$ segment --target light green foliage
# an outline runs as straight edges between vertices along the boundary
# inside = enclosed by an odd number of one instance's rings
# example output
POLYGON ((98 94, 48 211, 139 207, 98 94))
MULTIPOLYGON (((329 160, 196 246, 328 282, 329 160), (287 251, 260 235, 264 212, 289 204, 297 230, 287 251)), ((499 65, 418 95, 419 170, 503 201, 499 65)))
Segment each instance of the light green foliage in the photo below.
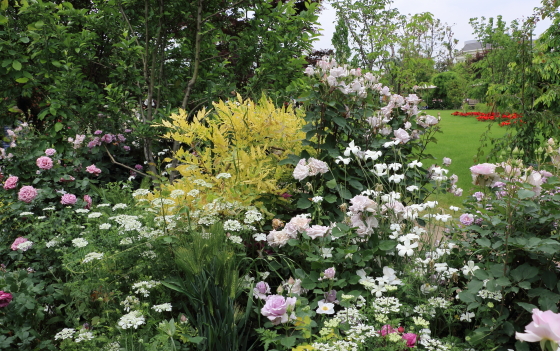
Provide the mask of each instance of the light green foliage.
POLYGON ((465 79, 455 72, 450 71, 439 73, 432 77, 431 83, 437 88, 427 90, 427 92, 423 96, 429 107, 433 109, 459 109, 464 99, 468 97, 467 92, 468 85, 465 79))

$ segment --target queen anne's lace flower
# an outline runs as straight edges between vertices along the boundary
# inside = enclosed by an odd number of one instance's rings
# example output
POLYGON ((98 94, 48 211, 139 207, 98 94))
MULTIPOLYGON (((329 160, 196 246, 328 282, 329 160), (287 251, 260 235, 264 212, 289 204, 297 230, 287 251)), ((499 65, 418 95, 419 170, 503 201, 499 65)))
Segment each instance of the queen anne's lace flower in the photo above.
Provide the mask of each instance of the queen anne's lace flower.
POLYGON ((103 253, 92 252, 87 254, 86 255, 83 261, 82 260, 82 264, 88 263, 96 259, 99 260, 101 260, 102 259, 104 255, 103 253))
POLYGON ((56 334, 54 338, 56 340, 63 340, 71 338, 76 331, 75 329, 71 328, 64 328, 64 329, 56 334))
POLYGON ((118 323, 119 326, 123 329, 128 329, 132 328, 137 329, 140 325, 145 324, 145 319, 141 312, 137 311, 133 311, 121 317, 118 323))
POLYGON ((163 304, 151 306, 153 307, 151 308, 157 312, 163 312, 165 311, 170 312, 172 309, 172 305, 169 303, 165 303, 163 304))

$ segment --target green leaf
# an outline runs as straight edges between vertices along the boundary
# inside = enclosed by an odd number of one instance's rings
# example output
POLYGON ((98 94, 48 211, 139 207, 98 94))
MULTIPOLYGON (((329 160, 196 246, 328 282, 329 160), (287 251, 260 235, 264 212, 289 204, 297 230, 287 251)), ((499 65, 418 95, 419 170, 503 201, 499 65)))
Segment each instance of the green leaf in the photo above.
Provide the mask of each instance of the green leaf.
POLYGON ((34 25, 35 27, 40 29, 41 28, 44 26, 44 22, 41 20, 40 20, 34 23, 34 25))
POLYGON ((324 197, 324 200, 329 203, 333 203, 336 202, 337 198, 336 195, 332 194, 329 194, 324 197))
POLYGON ((2 0, 2 2, 0 4, 0 10, 2 10, 3 11, 7 9, 9 4, 8 5, 8 0, 2 0))
POLYGON ((464 302, 467 303, 475 302, 476 300, 475 295, 467 291, 462 291, 457 295, 459 295, 459 299, 464 302))
POLYGON ((534 309, 538 307, 532 304, 521 302, 516 302, 519 306, 525 309, 526 311, 530 312, 534 309))
POLYGON ((525 199, 534 197, 537 194, 534 192, 526 189, 522 189, 518 191, 518 195, 519 199, 525 199))
POLYGON ((477 239, 476 242, 483 247, 490 247, 491 245, 491 241, 489 239, 485 238, 479 238, 481 239, 477 239))
POLYGON ((24 77, 16 79, 16 82, 20 83, 24 83, 28 82, 29 79, 24 77))
POLYGON ((22 37, 21 36, 20 41, 24 43, 28 43, 30 41, 29 37, 22 37))
POLYGON ((391 250, 395 248, 397 245, 397 243, 395 241, 391 240, 381 240, 379 243, 379 249, 385 251, 391 250))
POLYGON ((353 197, 350 191, 343 187, 341 187, 340 192, 340 194, 343 199, 351 199, 353 197))
POLYGON ((295 336, 292 336, 288 337, 283 337, 280 342, 281 344, 287 348, 291 348, 295 345, 296 341, 297 340, 295 336))
POLYGON ((12 61, 12 66, 14 70, 20 71, 22 67, 22 65, 19 61, 15 60, 12 61))
POLYGON ((334 189, 336 186, 336 179, 332 178, 334 179, 332 179, 327 182, 326 181, 326 186, 331 189, 334 189))
POLYGON ((363 190, 363 186, 359 181, 355 180, 351 180, 347 183, 351 186, 359 191, 361 191, 363 190))
POLYGON ((60 131, 63 127, 63 124, 59 122, 57 122, 54 127, 55 132, 56 132, 60 131))

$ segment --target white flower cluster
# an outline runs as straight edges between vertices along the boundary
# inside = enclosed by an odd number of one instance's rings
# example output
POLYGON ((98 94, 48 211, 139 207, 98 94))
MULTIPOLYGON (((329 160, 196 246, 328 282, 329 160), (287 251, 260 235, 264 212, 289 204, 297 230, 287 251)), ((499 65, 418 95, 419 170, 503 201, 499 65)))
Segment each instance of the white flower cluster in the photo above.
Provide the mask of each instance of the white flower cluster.
POLYGON ((82 264, 88 263, 96 259, 99 260, 101 260, 102 259, 104 255, 103 253, 92 252, 87 254, 86 255, 83 261, 82 260, 82 264))
POLYGON ((103 214, 100 212, 90 212, 92 213, 88 214, 88 218, 93 219, 101 217, 103 214))
POLYGON ((104 223, 100 225, 99 224, 99 229, 102 230, 106 230, 110 229, 112 225, 109 223, 104 223))
POLYGON ((448 351, 451 349, 451 345, 442 342, 442 341, 432 338, 427 334, 423 334, 425 335, 421 335, 419 343, 423 346, 424 346, 426 350, 433 351, 448 351))
POLYGON ((149 289, 153 288, 161 284, 159 281, 149 280, 151 281, 143 281, 133 284, 132 288, 136 294, 141 294, 145 297, 148 297, 150 293, 149 289))
POLYGON ((144 227, 137 231, 139 232, 138 240, 142 240, 143 238, 148 239, 153 239, 164 235, 164 231, 160 229, 157 229, 153 230, 149 228, 144 227))
POLYGON ((46 247, 49 248, 54 247, 61 243, 63 241, 59 235, 58 235, 52 239, 48 242, 46 243, 46 247))
POLYGON ((124 310, 127 312, 129 312, 132 307, 140 303, 140 300, 135 296, 127 296, 124 300, 119 303, 124 306, 124 310))
POLYGON ((229 173, 221 173, 216 176, 216 179, 223 179, 221 178, 226 179, 230 178, 233 176, 229 173))
POLYGON ((35 214, 32 212, 22 212, 21 211, 20 216, 31 216, 35 214))
POLYGON ((254 209, 249 209, 245 214, 244 224, 251 224, 259 221, 263 219, 263 216, 258 210, 254 209))
POLYGON ((72 240, 72 243, 74 247, 80 248, 84 247, 88 245, 88 241, 82 238, 77 238, 72 240))
POLYGON ((172 309, 172 305, 169 303, 165 303, 163 304, 151 306, 153 307, 151 308, 157 312, 162 312, 166 311, 170 312, 172 309))
POLYGON ((194 189, 190 190, 187 194, 187 196, 193 197, 197 197, 200 193, 200 191, 196 189, 194 189))
POLYGON ((481 291, 480 289, 477 295, 485 299, 493 299, 499 301, 503 300, 502 299, 502 294, 500 291, 492 292, 486 289, 482 289, 481 291))
POLYGON ((234 235, 230 235, 228 238, 230 241, 236 244, 242 244, 243 242, 242 238, 239 236, 234 235))
POLYGON ((192 182, 196 185, 204 187, 211 188, 213 187, 213 184, 209 183, 202 179, 196 179, 192 182))
POLYGON ((185 192, 183 190, 179 189, 175 189, 171 191, 170 196, 171 198, 175 199, 177 198, 185 195, 185 192))
POLYGON ((241 231, 243 228, 240 222, 236 220, 226 220, 223 224, 223 229, 226 231, 241 231))
POLYGON ((393 312, 398 313, 400 310, 400 306, 402 306, 398 298, 394 297, 378 297, 373 301, 372 306, 376 312, 388 314, 388 313, 393 312))
POLYGON ((451 303, 451 302, 446 300, 441 297, 432 297, 428 299, 428 304, 436 308, 441 308, 443 309, 449 307, 449 306, 451 303))
POLYGON ((339 321, 340 319, 340 323, 347 323, 351 325, 356 325, 360 324, 365 321, 367 321, 367 317, 366 317, 360 313, 360 312, 357 308, 353 307, 349 307, 347 308, 343 308, 345 309, 339 311, 335 316, 339 321))
POLYGON ((175 201, 170 199, 162 198, 156 198, 151 201, 151 205, 159 208, 164 206, 165 205, 174 205, 175 203, 175 201))
POLYGON ((82 341, 88 341, 94 339, 94 336, 92 332, 85 330, 87 329, 82 329, 75 338, 74 340, 77 344, 78 343, 82 341))
POLYGON ((137 329, 140 325, 145 324, 145 319, 141 312, 137 311, 133 311, 121 317, 119 321, 118 320, 118 325, 123 329, 127 329, 132 328, 137 329))
POLYGON ((121 245, 129 245, 133 243, 133 239, 129 237, 125 238, 124 238, 118 243, 121 245))
POLYGON ((63 340, 68 339, 73 337, 73 335, 76 331, 75 329, 71 328, 64 328, 64 329, 56 334, 54 338, 56 340, 63 340))
POLYGON ((351 341, 361 344, 365 343, 366 339, 377 337, 380 335, 378 331, 375 330, 374 326, 363 324, 358 324, 352 326, 346 333, 347 338, 351 341))
POLYGON ((136 189, 132 194, 133 197, 142 196, 146 196, 150 194, 151 192, 147 189, 136 189))
POLYGON ((152 250, 148 250, 141 253, 141 256, 149 259, 153 259, 157 258, 157 254, 152 250))
POLYGON ((120 209, 124 209, 128 207, 127 205, 123 203, 118 203, 120 204, 117 204, 112 207, 112 211, 115 211, 120 209))
POLYGON ((110 207, 111 205, 112 204, 105 203, 103 204, 99 204, 95 207, 99 208, 106 207, 110 207))
POLYGON ((120 225, 119 229, 126 231, 138 230, 138 229, 142 228, 142 223, 138 221, 138 216, 121 214, 113 217, 108 218, 115 221, 120 225))
POLYGON ((87 209, 79 209, 75 210, 75 212, 80 214, 83 213, 87 213, 90 211, 87 209))
POLYGON ((414 312, 420 315, 425 316, 435 317, 436 311, 434 307, 428 305, 422 304, 414 307, 414 312))
POLYGON ((23 242, 17 245, 17 249, 22 251, 26 251, 32 247, 34 243, 34 242, 27 240, 29 241, 23 242))

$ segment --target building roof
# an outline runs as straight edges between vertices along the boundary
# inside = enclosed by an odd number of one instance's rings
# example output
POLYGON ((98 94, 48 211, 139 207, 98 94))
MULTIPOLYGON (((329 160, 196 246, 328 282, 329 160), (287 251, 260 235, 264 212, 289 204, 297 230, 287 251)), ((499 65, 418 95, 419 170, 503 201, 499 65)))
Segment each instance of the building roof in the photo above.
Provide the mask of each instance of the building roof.
MULTIPOLYGON (((461 50, 461 52, 469 52, 483 50, 482 43, 476 40, 468 40, 470 41, 465 41, 465 45, 461 50)), ((490 44, 486 44, 486 49, 490 49, 491 47, 491 45, 490 44)))

